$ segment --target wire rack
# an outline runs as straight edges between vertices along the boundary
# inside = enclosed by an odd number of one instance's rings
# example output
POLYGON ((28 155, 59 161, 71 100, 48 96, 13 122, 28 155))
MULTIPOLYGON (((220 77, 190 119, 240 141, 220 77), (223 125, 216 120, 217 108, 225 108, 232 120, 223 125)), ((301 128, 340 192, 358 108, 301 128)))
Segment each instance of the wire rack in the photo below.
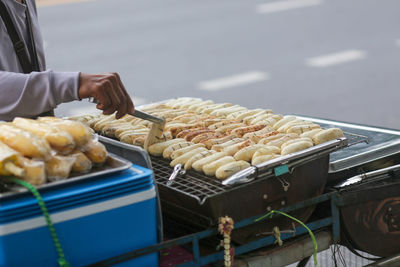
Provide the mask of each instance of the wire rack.
POLYGON ((217 178, 213 177, 209 177, 203 174, 191 170, 187 171, 185 175, 176 177, 173 184, 167 185, 168 178, 169 178, 173 171, 173 167, 169 165, 170 161, 163 158, 151 156, 151 159, 156 181, 158 185, 164 186, 168 187, 197 199, 198 201, 202 203, 208 198, 226 191, 227 187, 223 186, 217 178))
MULTIPOLYGON (((215 177, 210 177, 198 172, 191 170, 187 171, 185 175, 176 177, 173 184, 167 185, 168 179, 173 171, 173 167, 170 167, 170 161, 161 157, 157 157, 151 156, 151 159, 156 181, 159 186, 165 187, 189 196, 198 200, 201 205, 206 201, 206 199, 230 190, 234 187, 242 186, 240 185, 236 185, 228 187, 222 185, 220 180, 215 177)), ((361 135, 349 133, 345 132, 345 136, 347 139, 347 146, 348 146, 363 142, 368 142, 368 138, 361 135)))

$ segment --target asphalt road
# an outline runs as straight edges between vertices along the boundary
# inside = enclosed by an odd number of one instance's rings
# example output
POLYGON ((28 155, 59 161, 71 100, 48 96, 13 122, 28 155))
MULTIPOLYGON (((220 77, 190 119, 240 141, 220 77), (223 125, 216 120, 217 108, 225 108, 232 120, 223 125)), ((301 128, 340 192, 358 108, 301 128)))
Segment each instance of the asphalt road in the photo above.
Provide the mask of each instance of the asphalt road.
MULTIPOLYGON (((96 0, 73 3, 39 7, 39 18, 46 45, 48 67, 57 71, 108 72, 119 72, 136 105, 181 96, 190 96, 222 102, 230 102, 252 108, 272 108, 276 113, 289 114, 298 114, 350 122, 400 129, 400 30, 400 2, 396 0, 296 0, 282 1, 250 0, 188 1, 165 0, 96 0)), ((56 112, 59 116, 91 112, 94 106, 84 101, 60 105, 56 112)))

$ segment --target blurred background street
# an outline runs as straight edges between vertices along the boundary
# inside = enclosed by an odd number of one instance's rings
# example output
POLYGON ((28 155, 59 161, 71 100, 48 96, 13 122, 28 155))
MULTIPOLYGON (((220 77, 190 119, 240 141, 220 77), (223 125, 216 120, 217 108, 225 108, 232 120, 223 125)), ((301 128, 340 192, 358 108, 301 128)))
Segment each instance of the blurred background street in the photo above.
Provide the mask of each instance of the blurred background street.
MULTIPOLYGON (((400 93, 400 1, 396 0, 288 0, 278 1, 256 0, 242 1, 236 0, 200 1, 152 0, 38 0, 38 13, 46 48, 48 68, 58 71, 80 71, 89 73, 106 72, 118 72, 136 105, 182 96, 200 97, 218 102, 230 102, 252 108, 272 108, 276 113, 304 115, 400 129, 400 109, 398 105, 400 93)), ((92 112, 95 106, 84 101, 60 105, 56 111, 57 115, 72 115, 92 112)))

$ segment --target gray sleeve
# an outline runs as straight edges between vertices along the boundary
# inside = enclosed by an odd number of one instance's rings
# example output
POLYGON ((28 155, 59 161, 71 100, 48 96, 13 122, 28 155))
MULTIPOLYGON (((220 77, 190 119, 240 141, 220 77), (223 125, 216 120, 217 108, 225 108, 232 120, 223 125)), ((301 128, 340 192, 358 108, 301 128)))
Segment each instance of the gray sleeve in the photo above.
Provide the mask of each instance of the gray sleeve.
POLYGON ((24 74, 4 71, 0 71, 0 120, 11 120, 15 117, 19 116, 24 117, 32 117, 55 108, 59 104, 75 100, 79 100, 78 94, 79 78, 79 72, 53 72, 51 69, 43 72, 33 72, 29 74, 24 74))

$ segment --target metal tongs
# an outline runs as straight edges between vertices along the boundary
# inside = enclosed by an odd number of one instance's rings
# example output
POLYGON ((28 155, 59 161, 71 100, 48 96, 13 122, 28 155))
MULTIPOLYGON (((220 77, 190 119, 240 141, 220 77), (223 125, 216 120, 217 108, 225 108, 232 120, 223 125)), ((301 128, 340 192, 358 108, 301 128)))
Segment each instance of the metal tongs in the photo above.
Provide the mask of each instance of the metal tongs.
POLYGON ((167 182, 167 186, 173 185, 172 184, 175 180, 178 175, 181 176, 182 176, 186 173, 185 169, 182 169, 182 164, 177 164, 177 166, 176 164, 172 173, 167 182))
MULTIPOLYGON (((157 117, 141 111, 136 109, 135 109, 133 114, 132 115, 138 118, 150 121, 156 123, 160 124, 164 123, 164 119, 162 118, 157 117)), ((97 98, 89 97, 88 100, 90 103, 94 103, 97 104, 98 102, 97 98)))

